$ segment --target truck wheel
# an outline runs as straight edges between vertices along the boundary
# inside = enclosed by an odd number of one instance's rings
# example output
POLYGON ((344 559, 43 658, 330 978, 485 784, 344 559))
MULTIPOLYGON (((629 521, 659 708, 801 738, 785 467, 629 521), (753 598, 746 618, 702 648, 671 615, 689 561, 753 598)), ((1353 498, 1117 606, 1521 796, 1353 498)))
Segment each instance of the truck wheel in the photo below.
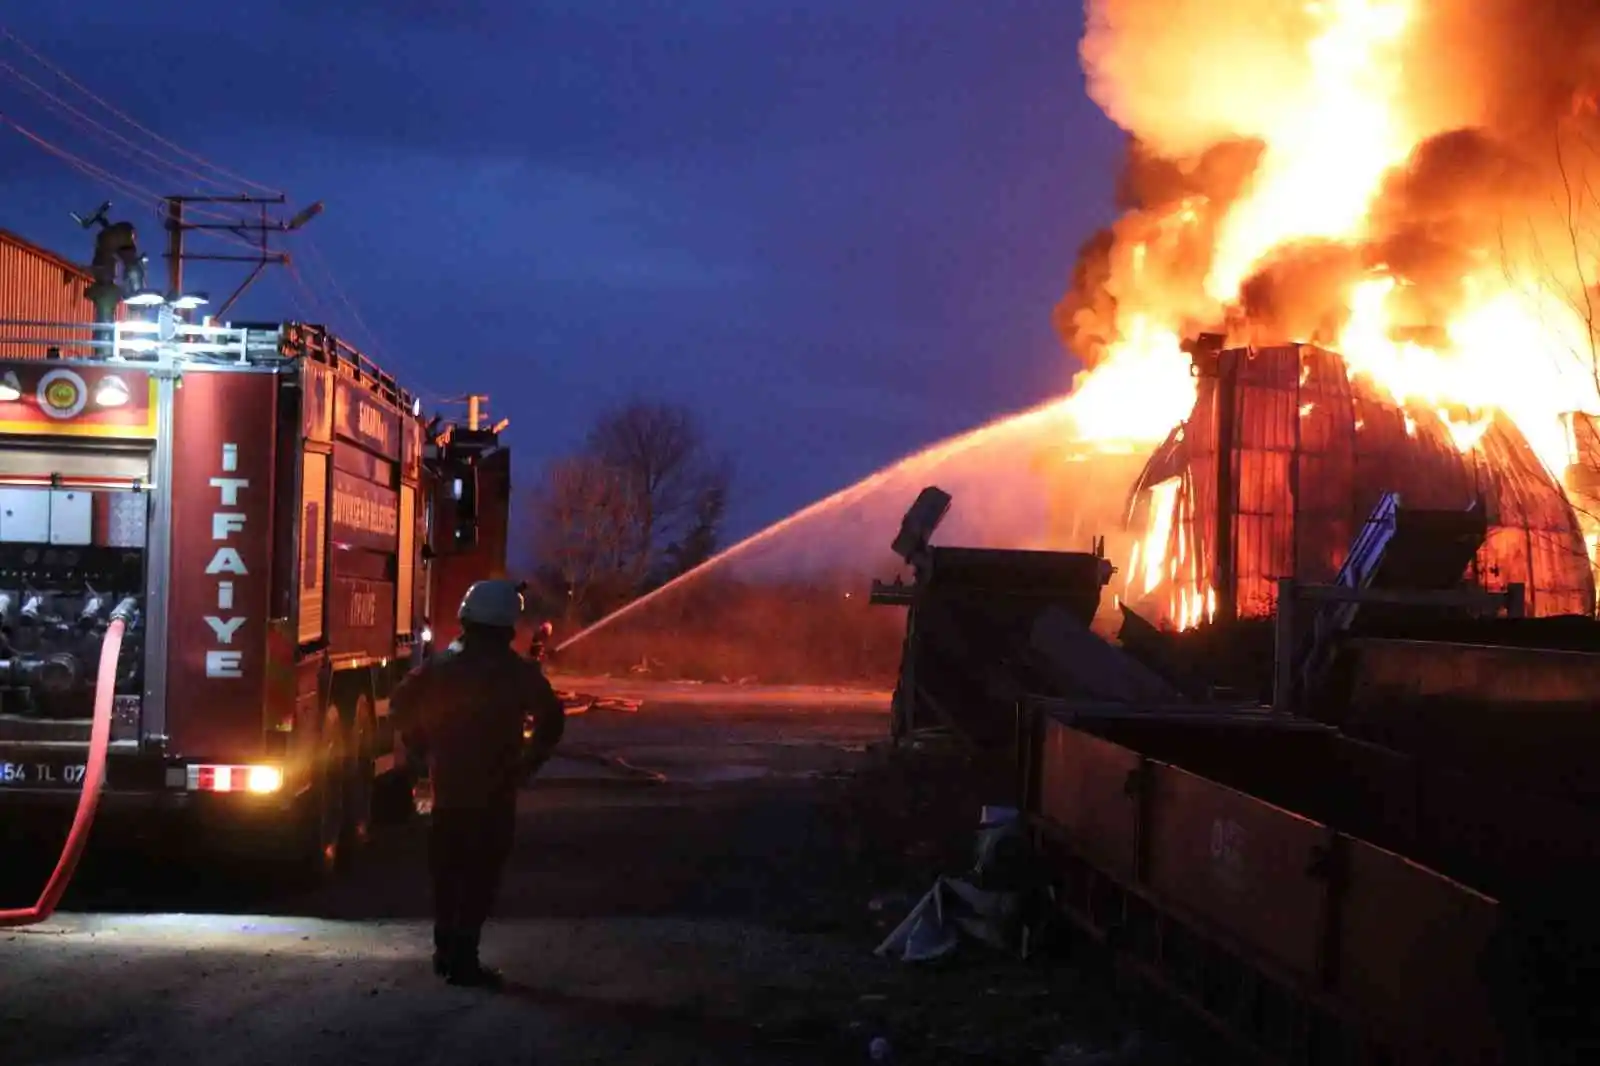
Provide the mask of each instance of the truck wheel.
POLYGON ((347 744, 344 722, 337 708, 330 705, 323 720, 315 771, 316 778, 310 795, 310 809, 306 822, 302 859, 307 881, 322 883, 330 880, 339 867, 344 813, 347 744))
POLYGON ((363 694, 356 700, 350 728, 350 740, 344 775, 344 798, 338 858, 347 866, 370 840, 373 816, 375 752, 375 722, 371 696, 363 694))

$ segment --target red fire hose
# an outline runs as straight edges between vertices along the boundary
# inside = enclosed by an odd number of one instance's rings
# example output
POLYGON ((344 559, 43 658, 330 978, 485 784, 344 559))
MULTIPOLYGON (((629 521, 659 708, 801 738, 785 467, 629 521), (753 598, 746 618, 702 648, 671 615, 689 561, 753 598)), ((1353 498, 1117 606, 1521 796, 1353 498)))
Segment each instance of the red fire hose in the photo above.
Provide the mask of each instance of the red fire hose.
POLYGON ((97 674, 93 720, 85 775, 74 818, 58 862, 33 907, 0 911, 0 927, 13 927, 39 923, 51 917, 70 882, 88 839, 95 816, 105 776, 117 667, 125 625, 124 619, 114 614, 104 636, 97 674))

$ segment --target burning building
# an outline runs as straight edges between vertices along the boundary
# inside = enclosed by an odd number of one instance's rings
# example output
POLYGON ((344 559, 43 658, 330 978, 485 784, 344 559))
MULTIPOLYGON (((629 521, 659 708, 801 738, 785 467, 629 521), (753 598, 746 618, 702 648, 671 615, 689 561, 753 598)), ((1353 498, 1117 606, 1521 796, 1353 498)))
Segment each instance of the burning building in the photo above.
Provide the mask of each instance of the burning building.
POLYGON ((1085 243, 1056 321, 1065 343, 1087 366, 1070 401, 1080 441, 1127 441, 1157 448, 1133 495, 1130 521, 1140 540, 1116 584, 1127 602, 1177 626, 1271 612, 1275 578, 1328 579, 1356 527, 1384 491, 1398 492, 1409 508, 1482 508, 1490 536, 1467 577, 1491 587, 1523 582, 1533 614, 1593 613, 1600 485, 1600 164, 1600 6, 1554 0, 1234 0, 1206 4, 1165 0, 1088 0, 1081 56, 1090 95, 1129 135, 1117 221, 1085 243), (1192 359, 1182 340, 1209 333, 1221 340, 1192 359))
POLYGON ((1337 573, 1353 537, 1385 492, 1398 492, 1405 506, 1430 510, 1481 509, 1488 534, 1466 577, 1489 589, 1522 583, 1530 615, 1592 614, 1595 603, 1594 582, 1578 513, 1511 419, 1491 413, 1474 422, 1452 421, 1432 410, 1407 411, 1361 377, 1352 378, 1339 355, 1307 344, 1254 349, 1196 348, 1197 398, 1190 416, 1152 457, 1132 491, 1129 524, 1141 532, 1122 585, 1122 598, 1141 613, 1181 629, 1204 621, 1270 616, 1279 577, 1326 583, 1337 573))

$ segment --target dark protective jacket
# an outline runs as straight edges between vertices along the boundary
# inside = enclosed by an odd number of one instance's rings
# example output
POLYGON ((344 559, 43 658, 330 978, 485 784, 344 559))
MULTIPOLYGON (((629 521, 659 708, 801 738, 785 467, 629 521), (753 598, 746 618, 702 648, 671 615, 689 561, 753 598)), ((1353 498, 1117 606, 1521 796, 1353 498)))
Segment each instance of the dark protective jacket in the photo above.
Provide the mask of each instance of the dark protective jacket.
POLYGON ((409 751, 426 757, 432 778, 436 808, 481 808, 513 800, 522 778, 549 758, 564 732, 564 708, 538 665, 518 654, 509 644, 487 644, 463 638, 409 673, 391 694, 391 710, 409 751), (525 750, 523 729, 531 716, 535 734, 525 750))

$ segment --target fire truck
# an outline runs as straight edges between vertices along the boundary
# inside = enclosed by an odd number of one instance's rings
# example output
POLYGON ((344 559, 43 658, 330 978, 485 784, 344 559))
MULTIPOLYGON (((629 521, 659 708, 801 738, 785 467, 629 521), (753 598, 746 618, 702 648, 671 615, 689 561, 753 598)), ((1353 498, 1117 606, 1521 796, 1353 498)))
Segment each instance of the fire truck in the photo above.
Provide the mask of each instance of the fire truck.
POLYGON ((187 325, 169 314, 159 320, 67 325, 0 321, 0 630, 0 823, 20 824, 24 812, 71 812, 87 777, 99 677, 115 677, 98 826, 168 829, 211 847, 275 856, 316 877, 330 876, 361 848, 386 803, 403 811, 411 794, 403 745, 388 713, 389 693, 450 617, 466 583, 503 574, 510 458, 493 429, 424 420, 420 400, 357 351, 318 325, 187 325), (102 640, 115 618, 125 626, 113 675, 102 672, 102 640))

